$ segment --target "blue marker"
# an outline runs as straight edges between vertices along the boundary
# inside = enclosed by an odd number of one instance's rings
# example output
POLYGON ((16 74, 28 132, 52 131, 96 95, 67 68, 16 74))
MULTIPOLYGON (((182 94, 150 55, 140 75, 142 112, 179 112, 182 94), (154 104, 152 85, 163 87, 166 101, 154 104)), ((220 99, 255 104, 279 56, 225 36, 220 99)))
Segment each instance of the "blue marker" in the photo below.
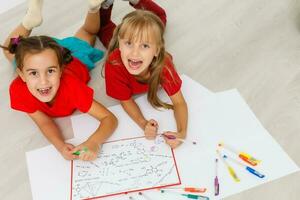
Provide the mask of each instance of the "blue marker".
POLYGON ((245 167, 246 170, 250 173, 260 178, 264 178, 265 176, 266 175, 262 174, 256 170, 236 160, 228 156, 224 155, 223 156, 224 159, 228 159, 234 162, 243 167, 245 167))

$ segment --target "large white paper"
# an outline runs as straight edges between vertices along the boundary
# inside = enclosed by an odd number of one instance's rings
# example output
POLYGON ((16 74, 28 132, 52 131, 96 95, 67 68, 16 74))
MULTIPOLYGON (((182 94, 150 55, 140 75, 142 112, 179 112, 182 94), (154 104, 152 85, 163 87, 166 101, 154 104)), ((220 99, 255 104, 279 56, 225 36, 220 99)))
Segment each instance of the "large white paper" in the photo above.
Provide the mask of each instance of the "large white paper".
POLYGON ((140 191, 169 186, 180 185, 180 179, 178 175, 174 156, 170 147, 166 145, 162 137, 159 137, 155 140, 147 140, 143 137, 137 137, 139 138, 134 138, 115 141, 103 144, 100 152, 96 160, 89 162, 78 160, 73 161, 72 170, 72 199, 76 200, 99 197, 102 197, 131 192, 136 191, 140 191))
MULTIPOLYGON (((184 143, 174 151, 181 180, 183 186, 189 186, 206 187, 208 190, 204 195, 208 196, 213 199, 223 198, 267 182, 271 181, 299 170, 297 166, 264 128, 235 89, 213 95, 204 95, 201 97, 195 92, 188 91, 186 94, 191 95, 186 99, 189 106, 189 122, 187 140, 196 141, 198 145, 191 145, 188 143, 184 143), (219 142, 223 142, 239 150, 244 151, 263 161, 255 168, 267 176, 263 179, 258 178, 250 174, 235 164, 231 164, 241 180, 239 183, 234 182, 228 173, 223 163, 220 161, 219 165, 220 195, 216 198, 213 193, 213 183, 215 175, 215 169, 216 147, 219 142)), ((48 151, 40 150, 36 150, 27 154, 29 175, 34 199, 52 200, 53 199, 66 199, 70 193, 70 176, 64 172, 71 169, 63 162, 58 162, 59 156, 55 151, 50 151, 48 146, 48 151), (54 179, 48 171, 52 166, 61 177, 54 179), (61 191, 57 193, 47 193, 44 191, 53 191, 61 191), (46 156, 48 161, 44 161, 46 156)), ((117 130, 109 140, 143 135, 142 131, 133 123, 120 106, 116 106, 111 108, 117 116, 119 120, 119 126, 117 130)), ((159 131, 170 130, 177 130, 172 111, 158 111, 148 106, 143 96, 138 99, 143 113, 147 116, 151 116, 158 120, 160 124, 159 131)), ((98 122, 86 115, 72 116, 72 121, 74 132, 84 138, 91 134, 98 125, 98 122)), ((167 193, 161 193, 156 190, 143 192, 154 199, 187 199, 177 194, 167 193)), ((128 196, 122 195, 114 197, 107 197, 107 199, 128 199, 128 196)), ((198 84, 190 81, 191 87, 186 87, 196 89, 198 84)), ((183 89, 183 93, 187 92, 183 89)))

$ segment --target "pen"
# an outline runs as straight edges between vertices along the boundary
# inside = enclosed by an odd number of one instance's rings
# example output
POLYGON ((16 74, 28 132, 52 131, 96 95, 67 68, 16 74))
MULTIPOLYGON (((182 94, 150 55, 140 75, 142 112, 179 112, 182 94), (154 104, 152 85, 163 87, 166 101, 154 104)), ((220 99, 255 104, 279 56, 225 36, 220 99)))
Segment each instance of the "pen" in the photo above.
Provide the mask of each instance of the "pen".
POLYGON ((215 196, 218 196, 219 194, 219 184, 217 171, 218 163, 218 158, 215 159, 215 166, 216 164, 215 168, 216 174, 214 181, 214 186, 215 196))
POLYGON ((151 200, 152 199, 148 197, 148 196, 141 192, 138 193, 138 194, 143 197, 143 198, 147 200, 151 200))
POLYGON ((71 153, 74 155, 78 155, 79 157, 80 154, 88 151, 88 149, 89 148, 85 147, 81 150, 78 150, 78 151, 71 153))
POLYGON ((225 143, 219 143, 218 146, 221 147, 222 147, 236 154, 243 160, 253 166, 255 166, 261 161, 248 154, 244 152, 239 152, 234 149, 233 148, 229 146, 224 144, 225 143))
POLYGON ((236 174, 234 170, 226 161, 221 155, 219 151, 217 149, 217 154, 218 154, 220 158, 227 167, 228 171, 229 171, 229 173, 233 179, 237 182, 241 181, 240 180, 236 174))
POLYGON ((209 200, 209 197, 204 196, 200 195, 188 194, 181 194, 181 195, 186 197, 190 199, 198 199, 205 200, 209 200))
POLYGON ((166 192, 176 194, 187 197, 187 198, 192 199, 208 200, 209 200, 209 197, 201 195, 189 194, 183 194, 175 192, 171 191, 173 192, 171 192, 164 190, 160 190, 162 194, 163 193, 166 192))
POLYGON ((180 188, 164 188, 164 190, 173 190, 180 189, 186 192, 198 193, 202 193, 206 192, 206 188, 202 188, 188 187, 184 187, 180 188))
POLYGON ((234 159, 233 158, 226 155, 224 155, 222 156, 226 159, 228 159, 236 163, 242 167, 246 167, 244 168, 250 173, 260 178, 264 178, 266 176, 264 175, 252 168, 234 159))
MULTIPOLYGON (((188 140, 176 137, 177 136, 172 135, 168 135, 163 133, 164 134, 160 134, 163 136, 167 138, 168 139, 173 140, 177 140, 183 142, 183 143, 188 141, 188 140)), ((193 144, 196 145, 196 142, 194 141, 189 141, 193 144)))

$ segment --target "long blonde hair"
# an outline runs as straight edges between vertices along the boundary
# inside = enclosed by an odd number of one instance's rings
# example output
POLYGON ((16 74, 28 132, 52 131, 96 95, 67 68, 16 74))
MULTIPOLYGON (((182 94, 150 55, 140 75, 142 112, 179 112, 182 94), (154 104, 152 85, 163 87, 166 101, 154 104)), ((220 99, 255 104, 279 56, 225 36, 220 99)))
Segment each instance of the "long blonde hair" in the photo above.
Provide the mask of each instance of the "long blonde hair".
POLYGON ((124 17, 121 23, 115 29, 111 40, 108 47, 107 56, 109 56, 114 49, 119 48, 119 39, 127 38, 131 41, 142 41, 144 39, 154 38, 157 45, 159 49, 157 56, 154 57, 149 67, 150 75, 148 82, 149 88, 147 96, 148 100, 153 107, 157 108, 162 107, 168 109, 173 109, 173 105, 164 102, 159 99, 157 95, 158 88, 161 81, 163 69, 165 66, 165 60, 169 55, 166 53, 164 45, 164 39, 163 37, 165 29, 164 25, 160 18, 152 12, 143 10, 135 10, 124 17))

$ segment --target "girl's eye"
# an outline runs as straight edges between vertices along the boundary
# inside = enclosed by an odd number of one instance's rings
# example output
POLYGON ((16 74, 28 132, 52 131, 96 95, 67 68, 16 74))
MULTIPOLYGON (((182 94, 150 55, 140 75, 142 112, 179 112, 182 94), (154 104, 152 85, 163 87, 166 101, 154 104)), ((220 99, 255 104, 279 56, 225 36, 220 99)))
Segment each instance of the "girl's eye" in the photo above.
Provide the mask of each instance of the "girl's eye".
POLYGON ((36 76, 37 74, 37 72, 35 71, 33 71, 29 73, 29 75, 36 76))
POLYGON ((49 69, 48 72, 50 74, 55 72, 55 70, 53 69, 49 69))
POLYGON ((147 44, 142 44, 142 48, 149 48, 151 47, 147 44))
POLYGON ((126 46, 130 46, 132 43, 130 41, 126 41, 125 44, 126 46))

